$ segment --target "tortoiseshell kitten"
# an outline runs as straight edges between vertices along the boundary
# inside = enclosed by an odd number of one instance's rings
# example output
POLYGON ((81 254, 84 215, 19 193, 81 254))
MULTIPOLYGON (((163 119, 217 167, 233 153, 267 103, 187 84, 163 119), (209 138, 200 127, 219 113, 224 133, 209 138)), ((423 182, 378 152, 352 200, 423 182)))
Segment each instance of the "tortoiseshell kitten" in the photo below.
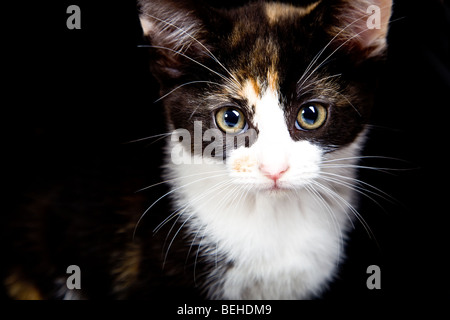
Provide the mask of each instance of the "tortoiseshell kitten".
POLYGON ((391 8, 391 0, 321 0, 302 5, 258 1, 233 9, 216 9, 195 1, 139 0, 141 25, 150 42, 151 70, 160 85, 161 100, 165 108, 167 127, 172 134, 167 144, 163 175, 170 188, 159 200, 172 199, 172 209, 160 214, 155 203, 142 211, 135 200, 118 199, 107 220, 102 220, 102 214, 80 213, 84 218, 56 211, 49 205, 28 213, 28 236, 12 250, 18 257, 8 270, 5 280, 8 294, 14 298, 154 298, 175 294, 216 299, 307 299, 319 296, 333 279, 344 252, 346 234, 354 219, 361 219, 357 210, 357 164, 365 138, 380 64, 383 60, 391 8), (68 265, 80 266, 82 290, 70 290, 66 285, 68 265), (48 241, 59 242, 56 252, 44 249, 48 241), (59 222, 57 227, 45 226, 48 220, 59 222), (369 21, 378 7, 378 20, 369 21), (40 248, 33 252, 32 245, 40 248))

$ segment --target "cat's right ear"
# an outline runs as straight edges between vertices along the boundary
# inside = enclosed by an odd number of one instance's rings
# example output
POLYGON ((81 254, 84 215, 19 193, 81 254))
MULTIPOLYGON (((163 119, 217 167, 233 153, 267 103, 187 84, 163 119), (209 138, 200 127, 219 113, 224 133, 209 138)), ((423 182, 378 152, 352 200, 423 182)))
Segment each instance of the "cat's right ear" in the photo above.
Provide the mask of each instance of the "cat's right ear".
POLYGON ((195 60, 199 62, 208 52, 206 44, 206 39, 207 31, 201 19, 196 15, 197 9, 193 1, 155 0, 139 0, 140 15, 139 17, 144 34, 149 40, 154 53, 154 62, 152 66, 154 72, 161 77, 177 78, 184 74, 183 70, 195 60))

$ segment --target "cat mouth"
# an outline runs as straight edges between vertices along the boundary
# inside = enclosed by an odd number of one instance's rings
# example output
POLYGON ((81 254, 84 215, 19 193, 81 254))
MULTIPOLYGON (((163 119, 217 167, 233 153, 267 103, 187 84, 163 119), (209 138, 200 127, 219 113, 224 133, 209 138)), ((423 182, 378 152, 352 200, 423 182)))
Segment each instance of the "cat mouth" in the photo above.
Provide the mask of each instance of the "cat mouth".
POLYGON ((283 183, 279 181, 273 181, 271 184, 267 185, 262 188, 264 192, 266 192, 270 194, 280 194, 287 191, 289 188, 283 183))
POLYGON ((283 189, 283 188, 280 184, 280 182, 274 181, 274 182, 270 189, 272 191, 278 191, 283 189))

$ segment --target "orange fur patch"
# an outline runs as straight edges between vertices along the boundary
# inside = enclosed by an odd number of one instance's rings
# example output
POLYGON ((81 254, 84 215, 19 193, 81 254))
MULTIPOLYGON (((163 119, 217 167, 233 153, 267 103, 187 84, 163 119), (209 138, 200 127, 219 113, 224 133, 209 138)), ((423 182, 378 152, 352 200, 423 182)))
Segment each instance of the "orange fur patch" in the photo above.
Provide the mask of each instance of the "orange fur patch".
POLYGON ((240 92, 239 93, 240 96, 246 99, 247 99, 249 106, 255 105, 257 102, 261 93, 260 86, 257 80, 255 79, 250 78, 245 81, 240 92))
POLYGON ((252 168, 254 168, 256 164, 256 161, 249 156, 244 156, 244 157, 236 159, 233 163, 233 165, 232 167, 235 172, 248 172, 252 171, 252 168))
POLYGON ((278 72, 272 68, 272 70, 268 70, 267 75, 267 79, 269 88, 273 91, 277 91, 279 88, 279 79, 278 72))
POLYGON ((27 280, 23 277, 20 271, 15 271, 8 276, 5 280, 5 286, 7 290, 8 294, 12 299, 21 300, 44 300, 40 292, 34 284, 27 280))
POLYGON ((268 18, 270 24, 274 24, 280 21, 280 20, 287 19, 304 16, 308 14, 317 7, 317 5, 322 1, 318 1, 305 7, 297 7, 289 4, 275 3, 267 3, 265 8, 266 10, 266 14, 268 18))

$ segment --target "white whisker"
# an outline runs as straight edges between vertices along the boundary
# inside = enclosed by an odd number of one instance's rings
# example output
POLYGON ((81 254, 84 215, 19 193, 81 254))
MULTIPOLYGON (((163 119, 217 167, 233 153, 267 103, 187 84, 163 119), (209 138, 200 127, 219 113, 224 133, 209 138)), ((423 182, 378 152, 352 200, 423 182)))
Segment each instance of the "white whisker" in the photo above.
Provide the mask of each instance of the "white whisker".
POLYGON ((204 64, 181 52, 168 47, 153 45, 149 46, 152 48, 158 49, 167 50, 184 57, 189 60, 195 63, 209 71, 215 74, 230 84, 235 87, 238 86, 233 81, 226 77, 222 74, 210 68, 204 64))
POLYGON ((342 204, 346 206, 354 215, 364 228, 366 231, 370 239, 374 239, 376 242, 376 240, 373 233, 371 229, 367 223, 362 216, 355 207, 351 204, 339 194, 335 191, 321 183, 314 181, 313 184, 324 191, 328 195, 335 199, 338 204, 342 204))
POLYGON ((221 86, 225 86, 224 85, 216 82, 209 81, 203 80, 204 81, 198 80, 200 81, 191 81, 178 86, 173 89, 156 100, 154 102, 156 103, 162 100, 177 90, 185 86, 198 83, 204 83, 221 86))
MULTIPOLYGON (((162 268, 164 269, 165 264, 171 247, 177 236, 184 226, 189 220, 193 215, 193 212, 180 226, 173 237, 167 248, 164 258, 162 268)), ((186 207, 184 211, 180 214, 179 213, 179 218, 175 221, 172 227, 169 231, 164 242, 163 247, 164 247, 167 240, 173 228, 181 217, 186 209, 188 208, 186 207)))
POLYGON ((185 175, 178 177, 165 180, 151 185, 140 189, 136 191, 136 193, 141 192, 159 185, 165 184, 169 182, 173 182, 174 181, 201 175, 208 175, 214 173, 223 172, 226 170, 222 169, 220 170, 215 170, 202 172, 188 175, 185 175))
POLYGON ((181 33, 186 35, 199 44, 215 62, 227 72, 231 77, 234 81, 238 88, 240 86, 239 82, 231 72, 225 67, 209 49, 201 42, 190 33, 182 28, 168 21, 159 18, 150 14, 146 13, 144 14, 154 19, 171 26, 179 30, 181 33))
MULTIPOLYGON (((141 138, 133 140, 126 142, 122 143, 124 144, 128 144, 140 142, 156 138, 164 138, 169 136, 173 133, 161 133, 163 134, 158 134, 143 138, 141 138)), ((160 139, 156 140, 157 141, 160 139)))
POLYGON ((345 186, 367 197, 373 201, 381 207, 383 207, 377 203, 373 198, 366 194, 366 192, 377 196, 387 201, 393 203, 397 201, 390 195, 378 188, 368 183, 358 179, 337 174, 328 172, 321 172, 322 175, 325 175, 329 177, 320 177, 323 179, 328 180, 331 182, 337 183, 343 186, 345 186), (360 184, 368 188, 366 188, 359 186, 360 184), (336 177, 331 179, 329 176, 336 177), (352 181, 351 182, 343 181, 344 180, 352 181))
POLYGON ((227 175, 224 173, 222 174, 210 176, 192 181, 183 185, 172 189, 160 197, 149 206, 140 217, 137 222, 133 233, 133 239, 135 236, 137 228, 144 217, 150 210, 152 208, 161 200, 176 191, 204 180, 227 175))
MULTIPOLYGON (((350 27, 357 22, 364 18, 367 18, 364 16, 357 19, 346 26, 337 33, 316 55, 312 60, 308 66, 303 74, 297 82, 298 85, 302 79, 307 75, 309 71, 314 65, 325 51, 333 42, 339 36, 348 28, 350 27)), ((311 72, 311 73, 300 85, 300 87, 306 82, 311 75, 315 72, 317 68, 311 72)), ((327 58, 323 61, 325 61, 329 58, 327 58)))
MULTIPOLYGON (((312 67, 318 60, 332 42, 343 32, 357 22, 363 19, 365 19, 370 15, 364 15, 359 18, 353 21, 341 30, 327 43, 323 49, 319 51, 318 56, 313 59, 301 77, 297 82, 298 85, 309 71, 312 67)), ((371 30, 367 28, 362 31, 356 34, 349 38, 340 45, 329 55, 311 72, 309 74, 303 81, 299 86, 302 87, 309 78, 319 69, 339 50, 350 41, 358 37, 365 32, 369 31, 371 30)), ((388 22, 383 24, 388 24, 388 22)))
POLYGON ((194 262, 194 268, 193 273, 194 281, 197 287, 196 278, 196 269, 199 255, 201 248, 202 243, 204 238, 206 234, 206 226, 203 226, 203 233, 197 248, 197 250, 194 262))
POLYGON ((348 168, 361 169, 372 170, 382 172, 388 174, 392 174, 391 170, 392 171, 401 171, 410 170, 408 169, 400 169, 394 168, 382 167, 366 166, 354 164, 327 164, 325 165, 321 165, 321 168, 348 168))
MULTIPOLYGON (((178 219, 174 222, 174 226, 176 224, 183 213, 185 213, 188 208, 197 206, 198 201, 199 202, 211 194, 215 194, 218 188, 223 188, 224 184, 226 186, 230 185, 230 181, 221 181, 217 183, 212 187, 208 189, 208 191, 201 194, 196 197, 191 201, 183 207, 182 212, 181 209, 177 210, 170 215, 172 216, 181 211, 178 219)), ((173 237, 166 252, 164 260, 165 261, 169 252, 169 250, 176 237, 188 221, 192 218, 196 211, 192 211, 190 215, 185 220, 179 228, 173 237)), ((167 223, 166 219, 161 223, 156 232, 166 223, 167 223)), ((167 235, 166 239, 170 234, 173 228, 172 226, 167 235)), ((191 246, 192 248, 192 243, 191 246)))
MULTIPOLYGON (((343 247, 344 243, 342 231, 340 228, 335 214, 326 200, 314 187, 313 185, 308 185, 304 188, 313 196, 313 198, 319 205, 320 206, 324 206, 330 217, 331 217, 333 228, 338 235, 339 236, 338 253, 338 258, 335 263, 339 263, 341 255, 341 252, 343 252, 343 247)), ((350 218, 350 222, 354 228, 353 223, 350 218)))
MULTIPOLYGON (((332 88, 316 87, 315 87, 311 89, 303 92, 302 90, 301 95, 305 95, 305 94, 316 90, 320 90, 324 92, 329 91, 334 92, 338 94, 344 98, 357 113, 360 117, 362 116, 360 112, 359 111, 348 98, 348 97, 343 94, 340 92, 332 88)), ((309 86, 309 85, 305 87, 305 88, 309 86)))
MULTIPOLYGON (((165 247, 169 236, 178 221, 182 216, 187 207, 187 205, 181 213, 180 213, 175 221, 172 225, 167 234, 163 244, 162 246, 163 248, 165 247)), ((167 257, 168 252, 176 236, 181 229, 184 224, 187 220, 186 218, 186 220, 182 225, 177 231, 175 235, 172 239, 167 250, 164 256, 162 267, 162 269, 164 269, 167 257)))
MULTIPOLYGON (((299 95, 301 95, 305 93, 302 91, 310 87, 315 85, 317 83, 322 82, 326 80, 342 76, 342 73, 338 73, 340 74, 337 74, 321 78, 313 82, 312 82, 307 85, 303 87, 299 87, 299 95)), ((313 88, 312 90, 308 90, 307 92, 314 90, 313 88)))

